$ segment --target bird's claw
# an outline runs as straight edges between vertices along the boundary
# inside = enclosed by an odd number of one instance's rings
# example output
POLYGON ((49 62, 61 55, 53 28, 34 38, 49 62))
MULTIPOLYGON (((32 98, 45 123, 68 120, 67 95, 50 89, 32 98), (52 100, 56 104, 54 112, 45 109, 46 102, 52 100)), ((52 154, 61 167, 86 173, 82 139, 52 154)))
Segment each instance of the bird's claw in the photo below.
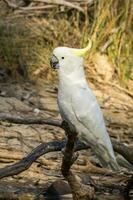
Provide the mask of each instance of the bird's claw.
POLYGON ((62 148, 61 152, 64 156, 65 152, 65 148, 66 150, 65 146, 64 148, 62 148))
POLYGON ((77 153, 76 151, 73 155, 72 159, 72 163, 74 163, 77 159, 79 155, 78 151, 77 153))

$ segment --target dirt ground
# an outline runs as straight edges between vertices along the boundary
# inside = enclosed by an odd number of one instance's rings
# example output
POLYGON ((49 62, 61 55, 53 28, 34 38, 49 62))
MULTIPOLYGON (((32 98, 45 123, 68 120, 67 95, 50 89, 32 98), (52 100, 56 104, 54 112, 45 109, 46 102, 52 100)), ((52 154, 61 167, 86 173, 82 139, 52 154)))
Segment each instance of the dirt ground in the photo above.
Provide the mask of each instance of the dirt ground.
MULTIPOLYGON (((60 119, 57 103, 57 90, 56 85, 51 85, 47 84, 37 85, 30 83, 0 83, 0 113, 8 113, 15 115, 38 117, 57 119, 60 119)), ((15 163, 25 156, 41 143, 56 140, 61 140, 65 138, 64 132, 59 128, 46 125, 19 125, 6 122, 0 122, 0 168, 15 163)), ((133 147, 133 94, 117 85, 113 83, 103 83, 98 82, 94 85, 93 83, 90 84, 99 102, 104 114, 107 127, 110 135, 118 140, 127 144, 133 147)), ((32 165, 29 169, 15 176, 2 179, 0 182, 0 199, 6 199, 6 196, 9 192, 11 196, 14 191, 20 193, 19 199, 33 199, 34 193, 39 194, 40 191, 45 191, 51 183, 59 180, 63 180, 60 170, 62 156, 62 152, 53 152, 43 155, 37 160, 32 165), (5 189, 6 187, 6 194, 5 193, 5 189)), ((86 151, 85 150, 80 152, 79 157, 72 169, 87 183, 89 170, 89 159, 93 161, 93 154, 90 150, 86 151)), ((124 175, 119 175, 112 178, 108 176, 108 180, 112 181, 116 184, 122 181, 123 185, 126 181, 127 177, 124 175)), ((99 175, 98 170, 97 172, 92 170, 91 174, 97 182, 101 179, 100 181, 105 182, 107 178, 105 174, 99 175)), ((115 195, 107 196, 108 192, 106 191, 107 198, 106 198, 104 193, 104 199, 118 199, 122 199, 122 197, 118 195, 112 196, 115 195)), ((69 188, 68 189, 68 194, 61 199, 71 199, 69 188)), ((46 199, 45 195, 42 197, 38 195, 38 198, 46 199)), ((103 194, 98 197, 103 200, 103 194)))

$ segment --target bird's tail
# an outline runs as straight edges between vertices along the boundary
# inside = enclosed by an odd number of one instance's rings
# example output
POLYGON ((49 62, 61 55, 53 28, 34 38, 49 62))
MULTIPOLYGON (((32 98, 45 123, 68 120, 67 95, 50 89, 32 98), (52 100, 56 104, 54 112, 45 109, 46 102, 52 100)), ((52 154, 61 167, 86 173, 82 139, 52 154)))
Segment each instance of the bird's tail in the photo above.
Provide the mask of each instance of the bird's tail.
POLYGON ((92 148, 99 160, 102 166, 102 167, 117 171, 121 170, 119 168, 119 166, 116 160, 114 153, 111 155, 109 151, 106 147, 102 145, 97 145, 99 146, 93 146, 92 148))

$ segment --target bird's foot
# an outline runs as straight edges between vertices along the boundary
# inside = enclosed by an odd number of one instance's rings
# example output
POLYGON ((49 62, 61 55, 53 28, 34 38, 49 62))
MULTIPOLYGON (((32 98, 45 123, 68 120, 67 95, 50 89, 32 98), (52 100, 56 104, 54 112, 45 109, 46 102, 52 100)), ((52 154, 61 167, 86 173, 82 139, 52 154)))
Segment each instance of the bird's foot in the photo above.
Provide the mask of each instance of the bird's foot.
POLYGON ((66 148, 64 148, 66 147, 62 148, 61 152, 64 156, 65 152, 66 148))
POLYGON ((72 163, 74 163, 77 159, 79 155, 78 151, 77 153, 76 151, 73 155, 72 159, 72 163))

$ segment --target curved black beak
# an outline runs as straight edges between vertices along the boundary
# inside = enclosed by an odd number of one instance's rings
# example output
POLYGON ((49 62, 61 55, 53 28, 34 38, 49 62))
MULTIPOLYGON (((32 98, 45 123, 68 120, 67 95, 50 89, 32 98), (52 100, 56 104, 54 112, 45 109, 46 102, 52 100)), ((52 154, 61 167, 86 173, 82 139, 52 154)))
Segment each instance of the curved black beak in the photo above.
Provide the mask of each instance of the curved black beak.
POLYGON ((58 69, 59 67, 59 62, 56 56, 54 55, 53 55, 50 60, 50 64, 53 69, 58 69))

